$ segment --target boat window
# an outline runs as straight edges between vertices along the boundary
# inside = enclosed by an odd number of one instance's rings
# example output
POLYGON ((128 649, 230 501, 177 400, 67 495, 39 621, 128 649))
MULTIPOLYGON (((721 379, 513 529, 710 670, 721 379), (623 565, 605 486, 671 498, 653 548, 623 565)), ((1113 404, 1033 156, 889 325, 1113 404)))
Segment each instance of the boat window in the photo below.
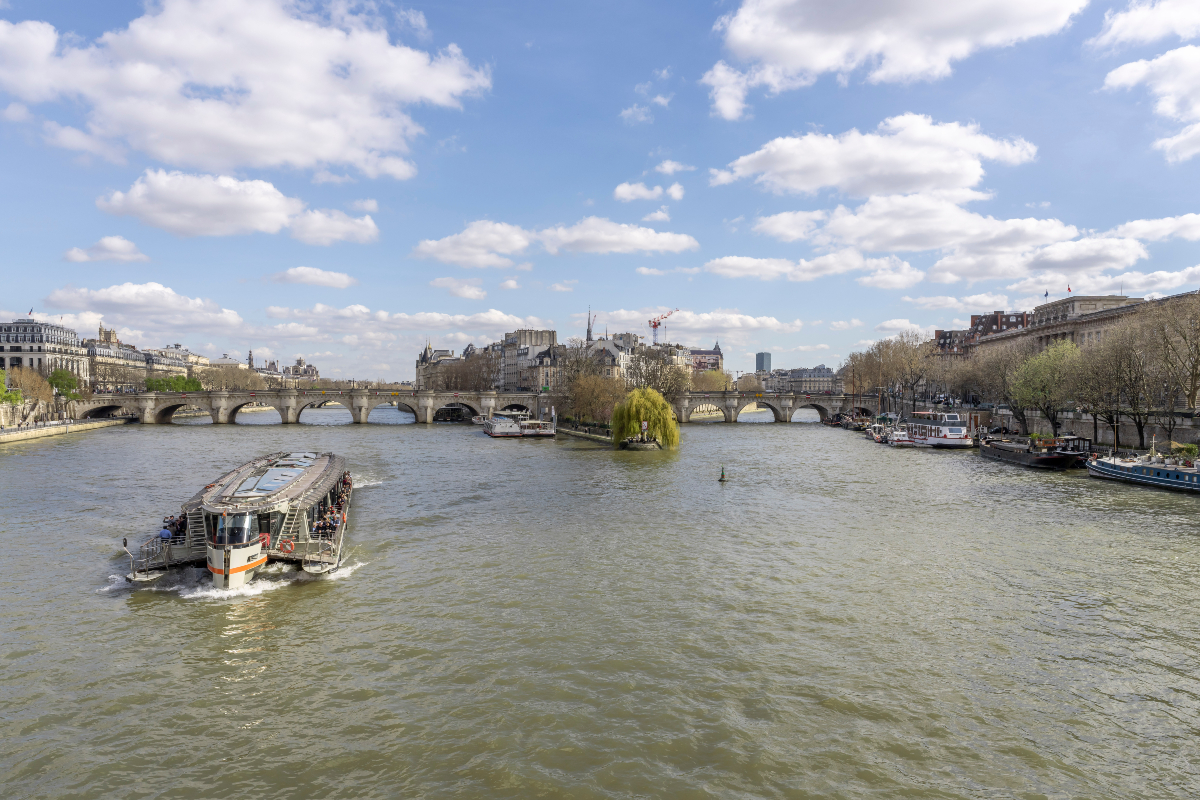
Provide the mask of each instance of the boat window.
POLYGON ((257 520, 253 515, 247 514, 216 517, 216 527, 215 544, 220 545, 230 545, 245 544, 253 536, 257 536, 258 532, 257 520))

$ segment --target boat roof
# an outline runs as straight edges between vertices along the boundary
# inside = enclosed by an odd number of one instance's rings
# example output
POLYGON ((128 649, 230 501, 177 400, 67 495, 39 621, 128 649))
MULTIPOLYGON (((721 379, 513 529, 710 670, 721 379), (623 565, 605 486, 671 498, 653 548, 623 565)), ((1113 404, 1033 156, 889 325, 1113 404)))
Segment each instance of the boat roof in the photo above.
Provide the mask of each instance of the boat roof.
POLYGON ((345 469, 345 459, 332 453, 298 452, 281 452, 258 457, 226 473, 196 494, 184 507, 190 510, 202 505, 213 510, 230 511, 249 511, 262 506, 273 506, 307 496, 317 497, 327 492, 341 477, 345 469))

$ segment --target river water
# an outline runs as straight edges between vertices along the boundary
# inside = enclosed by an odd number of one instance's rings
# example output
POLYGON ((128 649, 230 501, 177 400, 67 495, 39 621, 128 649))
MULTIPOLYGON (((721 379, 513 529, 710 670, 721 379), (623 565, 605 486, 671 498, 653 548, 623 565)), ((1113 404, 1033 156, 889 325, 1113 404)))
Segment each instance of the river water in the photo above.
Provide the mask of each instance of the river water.
POLYGON ((958 453, 890 449, 815 423, 685 425, 678 452, 622 453, 581 441, 492 441, 473 425, 412 425, 412 416, 384 406, 359 426, 341 409, 309 410, 298 427, 276 425, 275 414, 243 414, 237 425, 126 426, 0 446, 2 561, 0 599, 0 796, 7 798, 530 798, 864 798, 1156 798, 1200 795, 1198 658, 1200 606, 1199 498, 1132 488, 1072 474, 1043 474, 958 453), (332 579, 273 572, 234 592, 214 591, 197 570, 156 589, 129 589, 119 539, 139 540, 199 487, 251 455, 283 450, 332 450, 349 458, 356 485, 347 565, 332 579))

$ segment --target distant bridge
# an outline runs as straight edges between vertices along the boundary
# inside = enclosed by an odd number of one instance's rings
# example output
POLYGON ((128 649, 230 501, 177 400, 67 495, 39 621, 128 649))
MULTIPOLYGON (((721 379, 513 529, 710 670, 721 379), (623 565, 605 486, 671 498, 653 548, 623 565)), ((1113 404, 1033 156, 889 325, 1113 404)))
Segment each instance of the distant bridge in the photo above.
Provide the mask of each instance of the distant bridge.
MULTIPOLYGON (((79 420, 123 414, 133 414, 144 424, 169 424, 174 414, 185 407, 195 407, 208 412, 214 424, 233 424, 240 410, 251 404, 259 404, 275 408, 283 424, 297 424, 302 410, 338 403, 350 411, 354 424, 366 424, 372 410, 381 405, 389 404, 413 412, 418 422, 432 423, 437 410, 456 404, 464 407, 473 415, 489 416, 504 410, 526 411, 535 418, 550 415, 553 400, 550 395, 536 392, 444 392, 422 391, 393 392, 362 389, 343 390, 299 389, 245 391, 223 390, 192 392, 149 392, 134 394, 95 394, 92 398, 74 401, 69 406, 72 417, 79 420)), ((681 395, 673 405, 674 414, 681 423, 690 422, 693 415, 709 410, 720 413, 725 422, 736 422, 740 414, 753 403, 771 410, 776 422, 789 422, 797 409, 806 408, 815 410, 823 421, 832 414, 854 410, 860 413, 874 414, 875 397, 795 393, 733 392, 697 392, 681 395)))

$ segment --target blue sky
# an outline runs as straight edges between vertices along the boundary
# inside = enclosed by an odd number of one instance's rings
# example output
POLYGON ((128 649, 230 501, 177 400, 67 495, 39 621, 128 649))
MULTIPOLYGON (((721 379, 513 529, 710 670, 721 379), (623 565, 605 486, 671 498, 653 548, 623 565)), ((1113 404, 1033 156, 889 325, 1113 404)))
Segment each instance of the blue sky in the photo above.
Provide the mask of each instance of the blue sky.
POLYGON ((833 365, 863 343, 909 328, 961 327, 972 312, 1029 308, 1068 291, 1159 296, 1200 287, 1200 226, 1195 191, 1200 152, 1200 5, 1182 0, 1107 3, 1082 0, 865 0, 837 5, 809 0, 755 0, 699 5, 628 3, 333 3, 232 0, 91 3, 11 0, 0 8, 0 204, 5 246, 3 314, 63 318, 87 336, 102 322, 141 347, 180 342, 200 352, 306 357, 330 376, 405 379, 424 340, 456 350, 523 326, 555 326, 563 338, 582 334, 588 305, 608 331, 646 331, 647 318, 678 307, 663 330, 669 340, 708 347, 719 338, 731 369, 753 369, 753 353, 770 349, 775 366, 833 365))

